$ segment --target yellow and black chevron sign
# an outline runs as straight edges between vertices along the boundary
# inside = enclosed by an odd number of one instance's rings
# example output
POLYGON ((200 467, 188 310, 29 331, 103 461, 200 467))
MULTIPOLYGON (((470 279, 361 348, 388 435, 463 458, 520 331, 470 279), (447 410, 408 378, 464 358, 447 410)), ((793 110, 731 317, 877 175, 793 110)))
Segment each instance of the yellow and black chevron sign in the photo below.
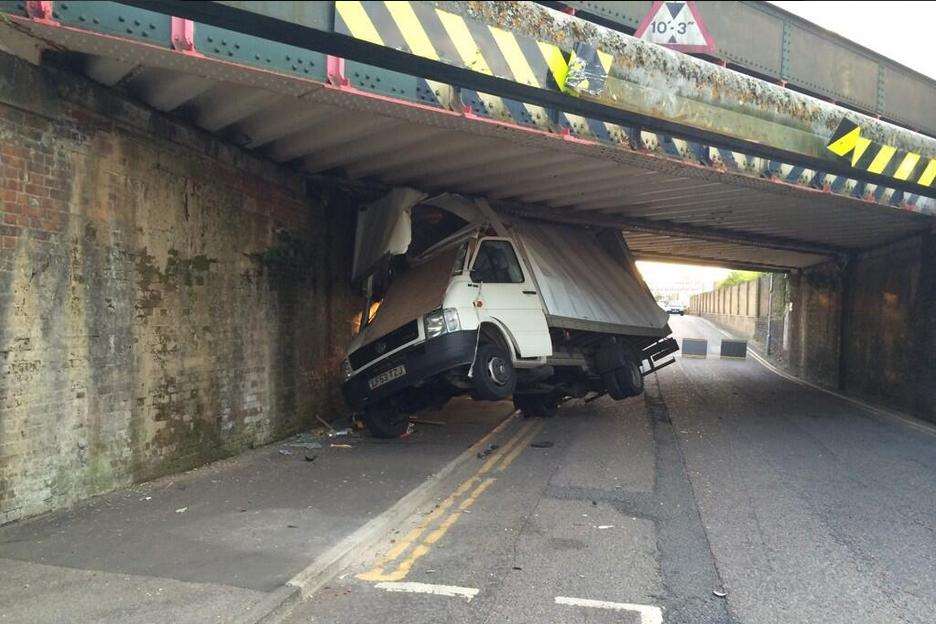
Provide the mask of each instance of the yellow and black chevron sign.
POLYGON ((861 127, 847 119, 843 119, 827 145, 828 149, 838 156, 850 159, 851 166, 871 173, 884 175, 900 180, 908 180, 925 187, 931 186, 936 178, 936 158, 926 158, 917 153, 901 150, 891 146, 875 142, 861 135, 861 127))
POLYGON ((604 87, 613 59, 611 55, 585 44, 577 45, 574 51, 564 51, 555 45, 521 36, 500 28, 483 24, 422 2, 338 0, 335 4, 337 32, 434 60, 462 67, 485 74, 540 88, 557 90, 574 94, 584 93, 596 94, 604 87))

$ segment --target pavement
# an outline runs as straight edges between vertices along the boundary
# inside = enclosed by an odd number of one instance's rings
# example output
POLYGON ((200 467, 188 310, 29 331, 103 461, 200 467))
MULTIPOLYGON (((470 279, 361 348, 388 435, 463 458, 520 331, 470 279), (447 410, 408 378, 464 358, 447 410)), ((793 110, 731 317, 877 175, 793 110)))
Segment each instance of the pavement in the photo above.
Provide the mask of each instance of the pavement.
POLYGON ((511 403, 479 404, 460 399, 444 411, 423 415, 444 425, 417 424, 409 438, 382 441, 365 435, 321 439, 324 449, 291 446, 292 438, 195 470, 94 498, 72 509, 0 527, 0 622, 60 623, 111 622, 235 622, 275 604, 281 588, 313 562, 425 482, 513 412, 511 403))
POLYGON ((617 622, 628 624, 932 622, 936 604, 936 428, 891 417, 776 374, 754 359, 724 360, 717 357, 723 331, 698 317, 672 317, 675 336, 709 339, 707 359, 677 358, 677 363, 647 378, 646 394, 624 401, 569 401, 550 419, 504 419, 511 407, 460 401, 427 418, 447 420, 448 426, 421 425, 411 440, 385 441, 357 438, 352 449, 323 449, 315 462, 278 454, 279 445, 192 473, 99 498, 76 510, 0 528, 0 622, 196 622, 227 621, 255 609, 285 584, 303 578, 310 561, 384 517, 388 530, 373 533, 320 583, 304 585, 303 600, 276 616, 276 622, 300 623, 382 621, 478 623, 617 622), (389 513, 428 483, 432 493, 405 514, 389 513))

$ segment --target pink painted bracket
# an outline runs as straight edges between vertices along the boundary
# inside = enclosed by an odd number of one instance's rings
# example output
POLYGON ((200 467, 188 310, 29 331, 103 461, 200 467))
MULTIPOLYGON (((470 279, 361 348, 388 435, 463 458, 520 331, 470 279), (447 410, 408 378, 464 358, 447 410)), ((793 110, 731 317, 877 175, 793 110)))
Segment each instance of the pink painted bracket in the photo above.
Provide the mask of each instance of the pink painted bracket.
POLYGON ((194 56, 202 56, 196 49, 194 35, 194 21, 172 16, 171 19, 171 32, 170 37, 173 49, 184 54, 188 54, 194 56))
POLYGON ((338 56, 326 55, 326 77, 329 83, 340 88, 348 87, 350 83, 345 73, 345 59, 338 56))
POLYGON ((59 22, 53 18, 53 4, 51 0, 30 0, 25 3, 27 15, 34 21, 52 26, 58 26, 59 22))

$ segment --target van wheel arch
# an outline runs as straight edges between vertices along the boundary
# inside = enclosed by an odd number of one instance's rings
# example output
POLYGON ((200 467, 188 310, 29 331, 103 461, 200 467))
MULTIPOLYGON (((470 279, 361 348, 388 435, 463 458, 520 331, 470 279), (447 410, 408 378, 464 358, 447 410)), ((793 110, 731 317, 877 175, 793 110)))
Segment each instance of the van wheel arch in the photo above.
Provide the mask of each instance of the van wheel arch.
POLYGON ((519 356, 519 354, 505 330, 499 324, 489 321, 485 321, 479 327, 479 344, 487 343, 494 344, 505 350, 514 362, 519 356))

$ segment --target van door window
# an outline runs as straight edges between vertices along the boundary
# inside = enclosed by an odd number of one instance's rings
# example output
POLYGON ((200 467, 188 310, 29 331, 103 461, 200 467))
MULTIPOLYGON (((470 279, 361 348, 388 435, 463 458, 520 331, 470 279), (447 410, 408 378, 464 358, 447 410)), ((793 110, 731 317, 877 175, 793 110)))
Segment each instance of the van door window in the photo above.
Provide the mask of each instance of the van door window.
POLYGON ((481 244, 471 271, 471 280, 486 283, 509 283, 518 284, 524 282, 523 272, 511 243, 505 240, 485 240, 481 244))
POLYGON ((462 275, 468 250, 469 243, 466 240, 458 249, 453 267, 452 274, 454 276, 458 276, 462 275))

